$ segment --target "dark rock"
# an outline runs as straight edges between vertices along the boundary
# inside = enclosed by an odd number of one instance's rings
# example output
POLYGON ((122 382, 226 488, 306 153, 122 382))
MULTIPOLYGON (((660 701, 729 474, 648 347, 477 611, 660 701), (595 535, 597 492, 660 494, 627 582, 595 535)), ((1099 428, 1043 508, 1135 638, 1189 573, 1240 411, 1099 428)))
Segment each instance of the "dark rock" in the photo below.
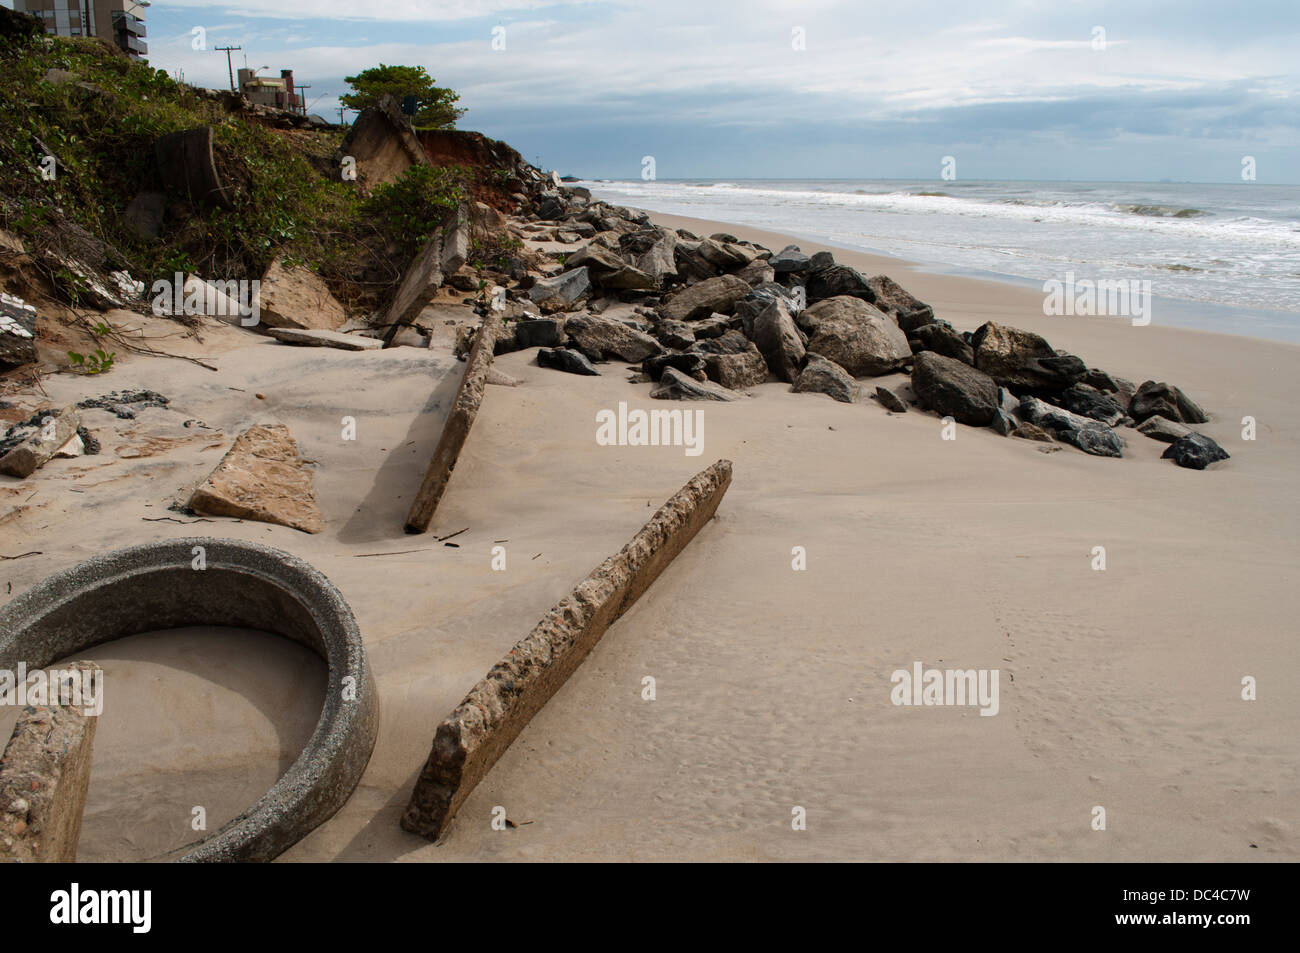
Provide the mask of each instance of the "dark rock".
POLYGON ((813 354, 791 389, 798 393, 822 393, 839 402, 852 403, 860 398, 861 388, 847 372, 837 364, 819 355, 813 354))
POLYGON ((701 381, 707 380, 705 357, 697 352, 688 352, 684 353, 666 353, 647 358, 642 364, 642 371, 652 381, 658 381, 665 369, 670 367, 694 379, 701 381))
POLYGON ((892 390, 883 386, 877 386, 875 389, 875 397, 885 408, 891 411, 899 413, 905 413, 908 409, 907 403, 892 390))
POLYGON ((934 322, 922 326, 908 333, 909 345, 912 340, 918 341, 920 346, 919 350, 931 351, 963 362, 974 366, 974 353, 961 334, 945 323, 934 322))
POLYGON ((755 259, 736 272, 736 276, 744 280, 751 285, 757 285, 773 281, 775 277, 775 272, 765 260, 755 259))
POLYGON ((1172 443, 1162 454, 1162 459, 1173 459, 1178 466, 1202 470, 1214 462, 1229 459, 1230 455, 1212 439, 1199 433, 1190 433, 1172 443))
POLYGON ((37 358, 36 344, 36 312, 33 306, 27 304, 20 298, 4 294, 0 298, 0 367, 12 367, 35 362, 37 358))
POLYGON ((566 348, 540 349, 537 354, 537 361, 539 366, 581 375, 598 376, 598 372, 583 354, 576 350, 566 348))
POLYGON ((817 272, 832 267, 835 263, 832 252, 827 251, 821 251, 812 255, 809 261, 809 272, 817 272))
POLYGON ((1059 403, 1063 407, 1072 412, 1104 423, 1114 428, 1125 416, 1124 409, 1113 399, 1090 385, 1080 383, 1071 386, 1062 392, 1059 403))
POLYGON ((548 311, 570 311, 576 303, 591 293, 591 284, 588 268, 580 267, 550 278, 539 279, 528 292, 528 297, 541 308, 548 311))
POLYGON ((806 282, 807 301, 811 303, 842 295, 857 297, 872 304, 876 304, 876 293, 870 286, 867 280, 856 270, 846 265, 833 264, 813 272, 806 282))
POLYGON ((558 347, 563 340, 564 318, 538 318, 518 321, 515 327, 516 339, 520 348, 543 347, 558 347))
POLYGON ((955 359, 925 351, 917 354, 911 380, 913 389, 922 406, 962 423, 974 426, 989 426, 998 408, 998 387, 988 375, 955 359))
POLYGON ((1111 428, 1100 422, 1068 411, 1032 397, 1022 399, 1018 413, 1022 421, 1034 424, 1049 430, 1061 441, 1072 444, 1087 453, 1104 456, 1118 457, 1122 456, 1123 441, 1111 428))
POLYGON ((751 346, 751 342, 740 331, 729 330, 716 338, 698 340, 694 346, 694 350, 704 354, 738 354, 747 352, 751 346))
POLYGON ((659 387, 651 392, 650 397, 658 399, 732 401, 742 398, 739 394, 711 381, 695 381, 673 368, 669 367, 663 370, 659 387))
POLYGON ((910 362, 912 355, 905 335, 891 319, 870 304, 858 298, 841 296, 820 301, 799 313, 796 325, 808 334, 807 351, 818 353, 838 364, 854 377, 883 375, 895 371, 910 362))
POLYGON ((777 275, 807 271, 810 261, 809 257, 796 246, 790 245, 768 258, 768 263, 777 275))

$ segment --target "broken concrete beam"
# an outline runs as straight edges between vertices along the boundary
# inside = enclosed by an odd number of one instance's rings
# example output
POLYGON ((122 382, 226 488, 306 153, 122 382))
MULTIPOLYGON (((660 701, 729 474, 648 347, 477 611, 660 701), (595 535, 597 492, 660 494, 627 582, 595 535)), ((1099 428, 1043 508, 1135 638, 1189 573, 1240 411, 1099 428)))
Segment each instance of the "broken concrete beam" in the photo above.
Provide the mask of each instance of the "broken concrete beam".
POLYGON ((428 761, 421 772, 401 823, 404 829, 431 839, 439 838, 464 800, 539 710, 567 680, 607 630, 633 604, 712 517, 731 481, 732 462, 721 460, 694 476, 656 512, 623 549, 603 562, 565 598, 479 682, 437 729, 428 761))
POLYGON ((76 407, 70 406, 57 411, 51 410, 49 414, 42 417, 39 425, 24 441, 0 458, 0 473, 22 478, 26 478, 47 462, 76 435, 80 422, 76 407))
POLYGON ((317 330, 293 328, 271 328, 270 335, 284 343, 303 346, 331 347, 345 350, 358 351, 381 349, 384 345, 380 339, 328 330, 317 330))
POLYGON ((405 528, 408 533, 426 532, 478 412, 486 384, 486 377, 493 358, 495 341, 501 317, 493 310, 488 310, 479 328, 466 361, 465 372, 422 483, 408 515, 405 528))
POLYGON ((153 145, 161 182, 168 188, 187 197, 193 204, 215 203, 231 209, 234 203, 231 194, 222 181, 216 167, 213 148, 213 129, 208 126, 162 135, 153 145))
POLYGON ((48 682, 49 703, 24 707, 0 761, 0 862, 70 863, 75 861, 91 767, 93 742, 98 719, 93 703, 89 703, 82 686, 89 688, 102 701, 102 670, 92 662, 77 662, 43 673, 48 682))
POLYGON ((408 269, 384 316, 383 323, 386 327, 384 347, 391 346, 400 328, 410 323, 434 295, 442 284, 445 276, 461 268, 468 253, 469 227, 466 210, 463 204, 444 223, 425 244, 408 269))
POLYGON ((431 161, 416 135, 409 119, 403 115, 397 102, 391 95, 385 95, 376 106, 366 108, 359 114, 340 147, 340 155, 345 159, 350 156, 356 162, 356 171, 365 187, 372 189, 395 180, 412 164, 431 165, 431 161))
POLYGON ((299 455, 297 443, 285 425, 256 425, 240 434, 231 448, 205 481, 191 495, 188 506, 200 515, 240 518, 288 526, 309 533, 319 533, 323 527, 323 518, 315 503, 312 485, 312 475, 299 455))

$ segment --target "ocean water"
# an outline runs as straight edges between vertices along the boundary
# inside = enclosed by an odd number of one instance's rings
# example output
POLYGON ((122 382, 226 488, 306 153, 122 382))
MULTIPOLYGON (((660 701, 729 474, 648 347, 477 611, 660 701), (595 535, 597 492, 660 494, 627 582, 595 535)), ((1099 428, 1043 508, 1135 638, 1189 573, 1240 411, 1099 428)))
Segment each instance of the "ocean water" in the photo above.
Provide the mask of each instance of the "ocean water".
POLYGON ((944 271, 975 274, 1037 285, 1052 279, 1151 281, 1154 322, 1300 343, 1300 186, 1236 184, 844 180, 711 180, 603 181, 583 182, 601 200, 648 210, 760 227, 837 246, 896 256, 944 271))

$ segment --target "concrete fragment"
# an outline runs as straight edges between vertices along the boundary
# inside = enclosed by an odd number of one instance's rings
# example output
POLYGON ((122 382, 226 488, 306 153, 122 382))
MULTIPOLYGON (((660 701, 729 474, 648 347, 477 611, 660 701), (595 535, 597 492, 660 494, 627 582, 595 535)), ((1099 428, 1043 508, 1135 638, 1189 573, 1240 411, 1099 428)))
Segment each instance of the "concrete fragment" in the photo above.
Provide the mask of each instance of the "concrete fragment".
POLYGON ((533 717, 574 672, 610 626, 629 609, 714 514, 732 479, 732 462, 722 459, 693 477, 663 505, 622 550, 607 559, 562 600, 471 691, 437 729, 429 757, 418 779, 401 823, 404 829, 434 840, 441 835, 462 803, 533 717))
POLYGON ((21 298, 0 293, 0 368, 23 365, 37 361, 35 329, 37 315, 35 309, 21 298))
POLYGON ((321 277, 305 267, 285 264, 281 257, 276 257, 261 279, 259 293, 260 323, 267 328, 294 328, 316 330, 334 330, 346 322, 347 316, 342 306, 334 297, 321 277))
POLYGON ((407 517, 405 528, 408 533, 426 532, 478 412, 486 384, 486 377, 493 358, 494 343, 500 319, 496 312, 489 310, 483 319, 466 362, 465 372, 421 485, 407 517))
POLYGON ((93 662, 74 662, 44 674, 62 689, 76 687, 76 691, 48 700, 49 704, 25 706, 0 760, 0 862, 74 863, 91 769, 93 742, 98 719, 81 690, 82 684, 99 685, 94 690, 102 693, 102 670, 93 662))
POLYGON ((47 462, 77 434, 80 418, 75 407, 69 406, 42 417, 41 424, 29 437, 0 458, 0 473, 22 478, 26 478, 47 462))
POLYGON ((463 205, 445 219, 441 228, 430 237, 410 265, 385 313, 383 323, 387 328, 384 339, 384 347, 391 346, 399 328, 411 322, 435 294, 447 275, 457 271, 464 265, 468 249, 468 221, 466 209, 463 205))
POLYGON ((288 344, 305 346, 328 347, 354 351, 376 350, 383 348, 383 342, 379 339, 327 330, 291 328, 274 328, 269 331, 274 338, 288 344))
POLYGON ((193 492, 188 507, 201 515, 233 517, 288 526, 309 533, 319 533, 323 527, 323 518, 315 503, 311 475, 298 452, 298 446, 286 425, 255 425, 239 435, 231 448, 206 480, 193 492))
POLYGON ((385 95, 376 106, 365 108, 357 117, 340 147, 340 154, 344 159, 351 157, 355 162, 356 172, 361 183, 370 189, 394 181, 413 164, 431 165, 429 157, 416 135, 409 119, 403 115, 397 102, 391 95, 385 95))
POLYGON ((233 209, 233 196, 221 179, 216 167, 213 149, 214 135, 212 127, 205 126, 160 136, 154 143, 154 152, 160 180, 164 186, 195 204, 216 204, 233 209))

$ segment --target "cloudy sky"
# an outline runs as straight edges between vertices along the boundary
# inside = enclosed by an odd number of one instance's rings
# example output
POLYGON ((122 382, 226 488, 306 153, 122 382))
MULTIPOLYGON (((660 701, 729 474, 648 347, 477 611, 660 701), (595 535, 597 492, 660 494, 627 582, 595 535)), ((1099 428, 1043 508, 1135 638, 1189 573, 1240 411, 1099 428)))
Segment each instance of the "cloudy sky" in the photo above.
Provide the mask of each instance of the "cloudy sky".
POLYGON ((938 178, 943 156, 955 156, 960 178, 1239 181, 1243 155, 1255 156, 1259 182, 1300 183, 1300 8, 1299 0, 887 0, 371 0, 234 0, 155 0, 147 14, 151 63, 202 85, 228 86, 226 59, 214 46, 242 45, 236 64, 294 69, 315 111, 328 116, 346 87, 342 77, 378 63, 424 65, 440 84, 456 88, 469 112, 460 125, 506 140, 539 165, 589 177, 638 178, 643 155, 655 156, 658 178, 938 178), (195 26, 205 28, 207 50, 191 49, 195 26))

